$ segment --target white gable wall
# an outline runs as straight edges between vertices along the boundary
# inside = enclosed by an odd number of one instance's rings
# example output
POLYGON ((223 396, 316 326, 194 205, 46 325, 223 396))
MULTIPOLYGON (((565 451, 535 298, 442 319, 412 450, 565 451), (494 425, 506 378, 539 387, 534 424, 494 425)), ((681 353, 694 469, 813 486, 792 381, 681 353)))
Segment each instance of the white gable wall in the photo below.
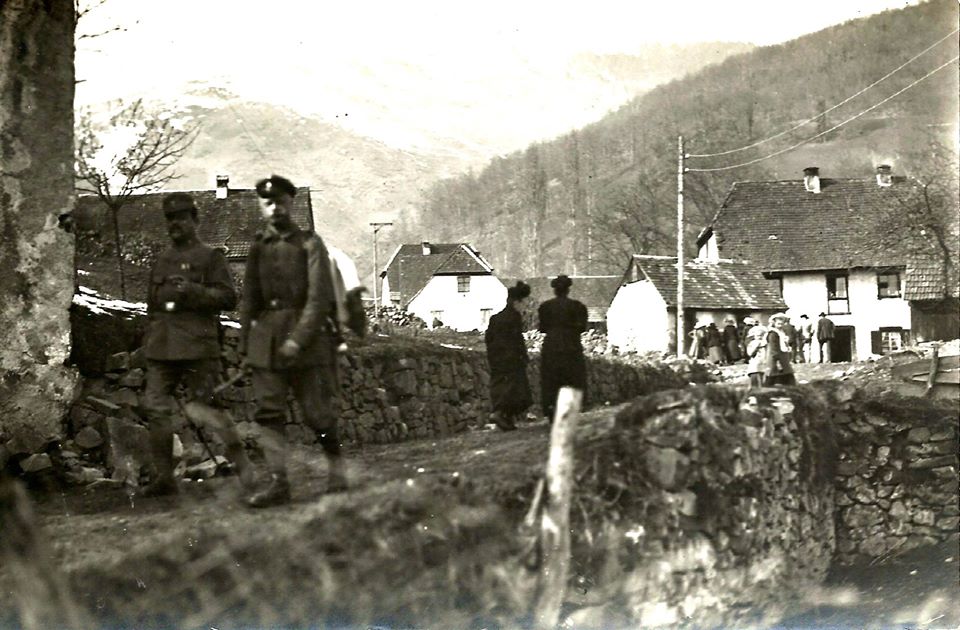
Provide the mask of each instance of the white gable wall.
POLYGON ((444 325, 459 331, 485 330, 489 316, 502 310, 506 303, 507 289, 497 277, 492 275, 470 275, 470 290, 466 292, 458 292, 458 276, 453 275, 447 276, 433 276, 422 291, 411 301, 406 310, 424 320, 431 327, 435 312, 441 312, 439 317, 444 325))
POLYGON ((697 259, 713 261, 718 261, 720 258, 715 234, 711 234, 707 241, 699 248, 697 259))
POLYGON ((666 304, 654 286, 647 279, 623 285, 616 293, 607 312, 608 341, 624 351, 644 352, 649 351, 666 351, 668 347, 670 330, 666 304))
MULTIPOLYGON (((876 271, 866 270, 851 270, 848 277, 849 314, 830 314, 827 307, 827 293, 826 274, 822 272, 807 272, 786 274, 783 279, 783 297, 788 307, 787 313, 795 324, 799 323, 801 314, 806 314, 815 325, 819 312, 826 312, 836 326, 853 326, 855 330, 854 359, 863 359, 871 354, 871 332, 887 327, 911 328, 910 304, 901 298, 878 298, 876 271)), ((903 288, 903 277, 901 273, 901 291, 903 288)))

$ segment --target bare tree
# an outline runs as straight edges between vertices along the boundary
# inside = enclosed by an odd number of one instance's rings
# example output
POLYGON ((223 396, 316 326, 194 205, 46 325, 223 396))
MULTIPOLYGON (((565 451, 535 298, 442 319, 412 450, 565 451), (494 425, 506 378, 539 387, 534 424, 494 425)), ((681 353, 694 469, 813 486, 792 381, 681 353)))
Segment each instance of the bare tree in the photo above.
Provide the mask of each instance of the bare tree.
POLYGON ((869 244, 877 248, 904 252, 916 263, 935 266, 940 274, 945 296, 956 296, 959 288, 957 278, 960 250, 960 193, 958 183, 958 159, 956 151, 932 136, 926 143, 911 173, 911 180, 907 186, 893 186, 891 190, 894 201, 886 207, 869 244))
POLYGON ((104 121, 88 108, 78 113, 75 134, 76 149, 75 170, 77 192, 96 195, 108 209, 114 235, 116 256, 120 280, 121 297, 126 299, 123 263, 124 258, 123 243, 119 226, 119 212, 132 195, 154 192, 180 176, 174 170, 175 165, 197 137, 199 126, 164 112, 148 112, 140 99, 128 105, 119 104, 104 121))

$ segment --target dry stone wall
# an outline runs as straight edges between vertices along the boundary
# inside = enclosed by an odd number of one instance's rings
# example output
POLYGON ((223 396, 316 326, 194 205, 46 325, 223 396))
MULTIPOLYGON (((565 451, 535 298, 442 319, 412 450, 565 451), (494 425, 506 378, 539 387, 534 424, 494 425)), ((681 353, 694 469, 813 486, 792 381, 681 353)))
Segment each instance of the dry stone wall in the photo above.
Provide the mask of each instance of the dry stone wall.
POLYGON ((957 536, 960 517, 958 486, 958 417, 960 413, 955 402, 931 401, 923 399, 890 397, 866 400, 859 394, 837 386, 838 400, 831 413, 839 435, 839 460, 837 468, 837 560, 848 563, 860 557, 881 558, 957 536))
POLYGON ((686 623, 702 628, 742 623, 743 605, 788 603, 790 595, 824 579, 835 550, 833 485, 834 437, 827 413, 829 399, 812 389, 746 391, 724 386, 705 386, 662 392, 638 400, 617 414, 614 432, 587 441, 578 453, 578 477, 585 481, 577 487, 574 503, 586 508, 573 510, 574 562, 584 587, 573 625, 580 627, 673 627, 686 623))

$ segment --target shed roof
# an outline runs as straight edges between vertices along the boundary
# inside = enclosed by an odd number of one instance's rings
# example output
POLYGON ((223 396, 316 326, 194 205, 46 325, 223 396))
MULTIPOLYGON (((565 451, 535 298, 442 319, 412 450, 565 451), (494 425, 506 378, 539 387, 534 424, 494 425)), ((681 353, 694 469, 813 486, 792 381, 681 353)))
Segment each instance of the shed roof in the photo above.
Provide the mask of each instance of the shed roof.
MULTIPOLYGON (((787 308, 779 292, 778 281, 765 278, 757 267, 743 261, 722 260, 718 261, 692 260, 684 264, 684 308, 740 310, 781 310, 787 308)), ((634 268, 639 272, 636 276, 649 280, 658 291, 668 306, 676 308, 677 302, 677 257, 633 255, 628 275, 634 268)))

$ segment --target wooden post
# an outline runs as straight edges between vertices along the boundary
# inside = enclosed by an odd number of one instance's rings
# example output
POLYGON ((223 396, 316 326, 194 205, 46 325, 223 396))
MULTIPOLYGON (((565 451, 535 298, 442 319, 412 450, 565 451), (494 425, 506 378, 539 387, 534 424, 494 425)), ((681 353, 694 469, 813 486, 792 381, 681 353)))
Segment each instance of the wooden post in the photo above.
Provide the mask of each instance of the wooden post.
POLYGON ((932 393, 936 383, 939 366, 939 348, 940 344, 936 342, 932 344, 932 354, 930 364, 930 368, 927 385, 926 386, 925 395, 929 396, 932 393))
POLYGON ((542 514, 540 540, 543 560, 534 618, 539 628, 552 629, 558 624, 561 605, 565 598, 570 560, 570 541, 569 516, 573 482, 574 454, 574 440, 583 394, 580 390, 564 386, 558 394, 557 407, 551 433, 551 442, 546 472, 546 503, 542 514))

